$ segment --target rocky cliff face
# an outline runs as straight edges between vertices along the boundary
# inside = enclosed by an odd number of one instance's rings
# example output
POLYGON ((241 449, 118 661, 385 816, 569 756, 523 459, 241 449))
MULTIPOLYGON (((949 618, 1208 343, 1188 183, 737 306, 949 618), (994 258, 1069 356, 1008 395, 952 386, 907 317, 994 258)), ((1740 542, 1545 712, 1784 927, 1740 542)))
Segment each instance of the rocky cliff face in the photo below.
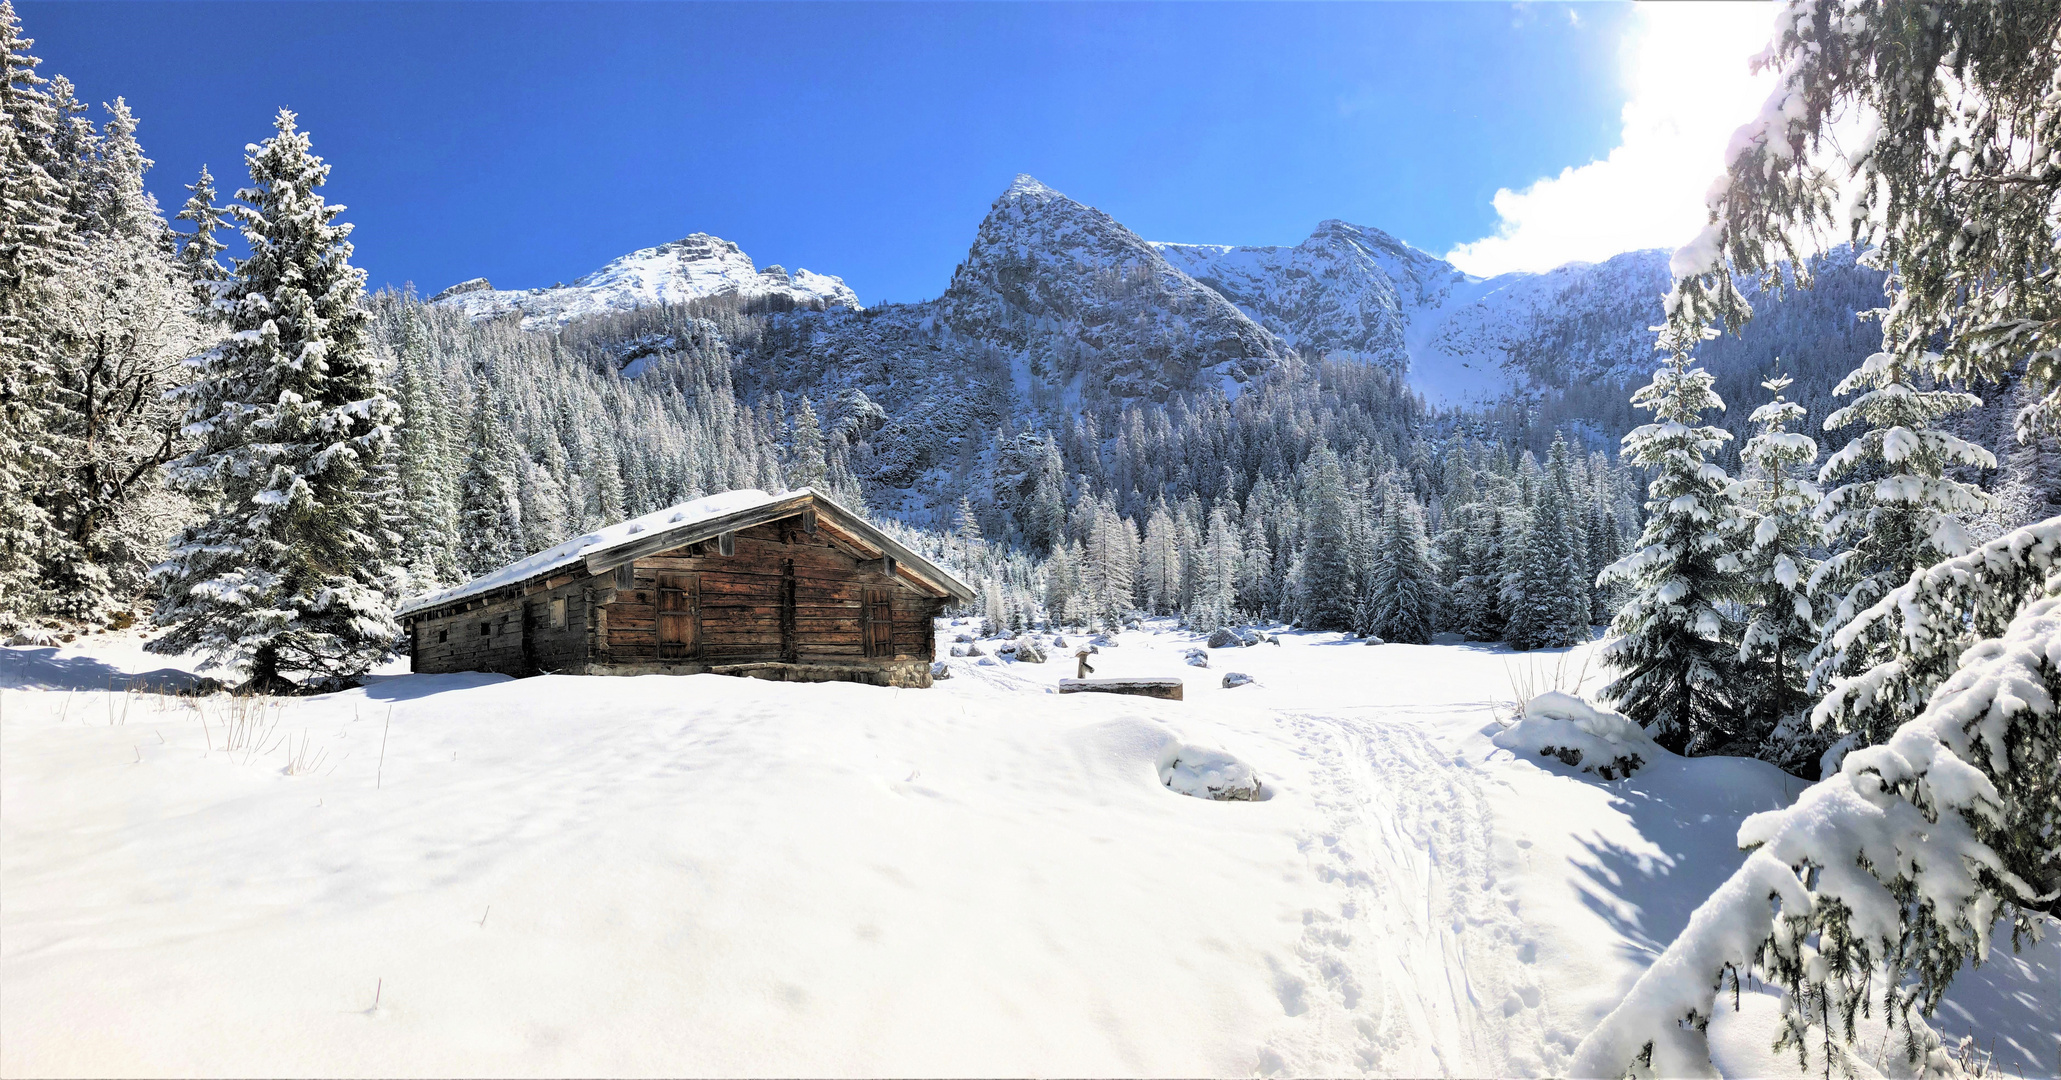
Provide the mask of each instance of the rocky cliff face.
POLYGON ((1169 393, 1222 383, 1241 384, 1262 373, 1284 354, 1283 342, 1219 293, 1173 265, 1160 251, 1102 212, 1068 198, 1028 176, 1019 176, 992 206, 937 309, 942 322, 956 334, 1027 355, 1036 373, 1049 377, 1085 374, 1119 397, 1165 398, 1169 393))
POLYGON ((628 254, 566 286, 520 290, 494 290, 484 277, 455 285, 431 298, 429 302, 458 309, 476 318, 495 318, 519 313, 525 329, 554 328, 586 316, 682 302, 716 296, 734 296, 746 299, 781 298, 800 306, 860 308, 856 294, 837 277, 772 265, 762 270, 733 242, 698 232, 680 240, 628 254))

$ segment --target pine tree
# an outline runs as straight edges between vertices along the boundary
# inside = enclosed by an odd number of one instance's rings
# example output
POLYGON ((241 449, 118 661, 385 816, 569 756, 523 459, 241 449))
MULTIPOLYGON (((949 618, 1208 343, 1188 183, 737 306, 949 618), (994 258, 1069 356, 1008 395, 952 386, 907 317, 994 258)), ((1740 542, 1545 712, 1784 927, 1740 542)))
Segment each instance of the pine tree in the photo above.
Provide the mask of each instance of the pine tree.
POLYGON ((1760 756, 1797 773, 1811 772, 1826 743, 1811 734, 1806 718, 1813 699, 1807 692, 1808 658, 1818 639, 1810 580, 1816 564, 1810 553, 1823 545, 1823 534, 1813 516, 1820 492, 1797 473, 1818 456, 1814 440, 1789 428, 1804 419, 1805 409, 1781 396, 1791 380, 1784 375, 1762 383, 1775 397, 1751 415, 1758 429, 1740 455, 1748 473, 1738 481, 1725 529, 1739 549, 1728 557, 1739 579, 1738 596, 1744 610, 1734 680, 1738 705, 1731 741, 1739 752, 1760 756))
POLYGON ((1319 447, 1305 464, 1304 501, 1309 513, 1309 528, 1303 547, 1299 622, 1308 629, 1348 631, 1353 627, 1356 595, 1351 557, 1351 529, 1345 477, 1336 456, 1327 448, 1319 447))
POLYGON ((499 403, 491 393, 483 390, 477 402, 467 447, 466 464, 460 480, 459 535, 461 539, 462 571, 471 577, 486 574, 521 556, 524 545, 522 523, 524 518, 499 425, 499 403))
POLYGON ((398 475, 406 510, 399 561, 408 576, 410 589, 418 592, 460 581, 458 511, 449 498, 451 465, 445 457, 442 431, 444 404, 438 379, 431 370, 420 315, 412 309, 405 318, 404 336, 398 366, 401 421, 397 459, 398 475))
POLYGON ((1473 640, 1488 641, 1503 640, 1507 626, 1501 595, 1505 506, 1499 500, 1475 503, 1468 520, 1464 551, 1466 562, 1457 582, 1452 603, 1455 622, 1461 633, 1473 640))
POLYGON ((196 380, 178 392, 188 407, 186 426, 200 444, 172 468, 173 482, 204 502, 204 519, 176 539, 169 560, 157 568, 164 593, 156 618, 170 630, 149 645, 165 653, 200 651, 213 663, 247 668, 254 686, 271 689, 293 673, 321 678, 354 678, 390 652, 399 632, 382 589, 389 561, 370 484, 386 453, 397 411, 384 390, 380 358, 364 346, 363 272, 350 265, 349 226, 335 221, 342 207, 327 205, 318 193, 329 172, 288 110, 280 110, 274 136, 246 153, 252 181, 232 210, 251 249, 225 291, 228 340, 199 359, 196 380))
POLYGON ((46 430, 57 390, 56 319, 52 310, 58 298, 57 278, 74 256, 75 242, 66 212, 67 195, 56 174, 58 162, 53 147, 58 118, 32 55, 10 0, 0 0, 0 632, 17 629, 42 612, 41 570, 45 551, 57 535, 48 510, 36 499, 57 464, 46 430))
POLYGON ((1066 485, 1064 463, 1057 441, 1048 434, 1044 439, 1037 476, 1034 483, 1027 513, 1026 538, 1034 550, 1053 551, 1063 542, 1066 485))
POLYGON ((822 489, 827 473, 823 436, 817 415, 809 398, 804 395, 793 418, 789 442, 786 475, 789 486, 798 489, 804 487, 822 489))
POLYGON ((1291 508, 1282 503, 1272 482, 1263 475, 1246 497, 1241 525, 1241 543, 1242 555, 1237 584, 1238 606, 1241 611, 1257 617, 1272 616, 1277 611, 1278 585, 1283 579, 1274 573, 1278 549, 1268 532, 1268 524, 1293 525, 1292 521, 1284 522, 1283 517, 1292 517, 1291 508))
POLYGON ((1439 606, 1438 585, 1423 528, 1421 510, 1413 500, 1392 486, 1385 493, 1369 592, 1368 619, 1361 631, 1391 642, 1429 645, 1435 628, 1435 616, 1439 606))
POLYGON ((955 514, 956 526, 952 533, 956 537, 963 564, 971 568, 979 554, 983 540, 983 533, 975 510, 969 497, 961 497, 955 514))
POLYGON ((1225 503, 1219 503, 1210 513, 1204 546, 1199 555, 1196 592, 1190 612, 1190 621, 1196 628, 1207 632, 1234 621, 1237 606, 1238 580, 1242 568, 1243 554, 1240 549, 1240 527, 1225 503))
MULTIPOLYGON (((1837 597, 1820 628, 1827 643, 1854 615, 1909 579, 1911 572, 1964 553, 1973 546, 1964 521, 1988 508, 1989 498, 1975 485, 1955 479, 1948 471, 1958 466, 1996 468, 1992 453, 1934 426, 1942 417, 1982 404, 1973 394, 1912 386, 1912 357, 1885 351, 1871 356, 1835 388, 1835 395, 1859 394, 1851 404, 1834 412, 1824 423, 1828 432, 1862 424, 1863 430, 1824 463, 1818 478, 1824 486, 1844 481, 1826 491, 1817 512, 1836 551, 1816 571, 1811 585, 1837 597)), ((1923 343, 1911 343, 1903 352, 1922 348, 1923 343)))
POLYGON ((1689 367, 1687 340, 1663 334, 1672 357, 1632 399, 1634 405, 1655 411, 1655 422, 1637 428, 1623 439, 1623 457, 1654 472, 1648 488, 1648 523, 1634 551, 1605 570, 1606 577, 1625 583, 1633 593, 1612 624, 1614 637, 1601 653, 1618 677, 1602 691, 1604 698, 1650 731, 1660 744, 1675 751, 1705 751, 1737 707, 1729 685, 1732 650, 1726 649, 1723 606, 1732 599, 1733 581, 1717 566, 1727 543, 1718 528, 1725 514, 1729 479, 1711 459, 1730 435, 1717 427, 1698 426, 1705 411, 1724 408, 1705 369, 1689 367))
POLYGON ((214 179, 204 165, 196 182, 186 186, 191 195, 176 219, 193 223, 193 231, 181 238, 178 261, 193 291, 198 309, 211 319, 214 315, 213 305, 222 284, 228 278, 228 272, 218 260, 226 245, 214 236, 223 223, 220 208, 215 205, 216 193, 214 179))
POLYGON ((1538 478, 1538 496, 1524 534, 1514 588, 1509 591, 1510 615, 1505 635, 1514 649, 1562 648, 1588 639, 1588 588, 1579 575, 1585 560, 1575 544, 1567 470, 1567 450, 1564 439, 1556 438, 1547 470, 1538 478))
POLYGON ((1156 503, 1146 525, 1140 551, 1139 578, 1145 606, 1152 614, 1166 614, 1178 608, 1184 567, 1178 541, 1177 528, 1163 501, 1156 503))

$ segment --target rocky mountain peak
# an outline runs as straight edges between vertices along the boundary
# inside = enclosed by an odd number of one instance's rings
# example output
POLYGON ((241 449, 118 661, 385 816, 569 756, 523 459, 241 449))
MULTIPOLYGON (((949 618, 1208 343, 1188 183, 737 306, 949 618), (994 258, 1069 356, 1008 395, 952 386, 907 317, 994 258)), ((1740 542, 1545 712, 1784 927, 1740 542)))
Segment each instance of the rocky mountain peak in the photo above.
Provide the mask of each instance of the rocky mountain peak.
POLYGON ((552 328, 587 315, 674 303, 713 296, 733 295, 749 298, 781 295, 802 304, 858 309, 863 305, 841 278, 773 264, 762 271, 734 242, 699 231, 683 238, 625 255, 567 285, 525 290, 494 290, 483 277, 451 287, 433 297, 430 302, 458 308, 475 318, 494 318, 520 312, 525 329, 552 328))
POLYGON ((958 333, 1033 353, 1032 366, 1072 363, 1055 355, 1065 352, 1094 358, 1092 376, 1105 380, 1115 395, 1160 398, 1219 379, 1243 383, 1280 357, 1280 342, 1215 292, 1168 263, 1158 250, 1105 213, 1071 199, 1023 174, 993 203, 939 306, 946 325, 958 333))
POLYGON ((1004 191, 1002 198, 1007 199, 1015 197, 1036 196, 1058 196, 1057 192, 1028 174, 1016 174, 1016 176, 1010 186, 1004 191))

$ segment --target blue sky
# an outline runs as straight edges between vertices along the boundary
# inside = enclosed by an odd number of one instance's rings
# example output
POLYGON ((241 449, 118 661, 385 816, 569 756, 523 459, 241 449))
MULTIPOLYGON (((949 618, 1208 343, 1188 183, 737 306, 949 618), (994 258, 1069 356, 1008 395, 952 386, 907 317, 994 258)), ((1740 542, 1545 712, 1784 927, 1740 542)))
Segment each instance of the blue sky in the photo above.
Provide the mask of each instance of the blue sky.
POLYGON ((842 275, 866 302, 925 299, 941 291, 991 200, 1021 171, 1108 212, 1150 240, 1292 245, 1326 217, 1377 226, 1440 254, 1498 229, 1496 195, 1608 155, 1624 136, 1622 45, 1636 17, 1626 4, 1131 5, 33 3, 17 5, 47 74, 66 73, 95 104, 123 94, 141 118, 153 189, 170 213, 203 161, 233 190, 244 144, 265 137, 275 108, 292 106, 334 169, 327 195, 349 205, 358 257, 374 285, 413 282, 425 293, 479 275, 506 289, 567 281, 625 252, 702 230, 736 241, 758 261, 842 275))

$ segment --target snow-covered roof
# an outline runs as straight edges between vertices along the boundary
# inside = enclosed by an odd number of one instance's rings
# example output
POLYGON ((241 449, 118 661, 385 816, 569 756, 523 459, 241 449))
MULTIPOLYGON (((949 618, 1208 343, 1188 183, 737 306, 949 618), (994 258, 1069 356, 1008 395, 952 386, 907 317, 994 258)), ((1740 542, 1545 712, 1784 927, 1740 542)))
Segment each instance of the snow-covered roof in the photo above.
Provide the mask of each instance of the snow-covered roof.
POLYGON ((807 503, 832 511, 839 525, 907 564, 920 575, 963 599, 972 597, 971 589, 948 572, 902 546, 812 487, 778 494, 756 489, 734 490, 674 506, 582 535, 449 589, 410 598, 397 607, 396 614, 404 616, 513 585, 566 568, 664 536, 679 536, 677 543, 690 543, 697 529, 725 518, 733 529, 754 524, 751 512, 784 507, 793 513, 807 503))

